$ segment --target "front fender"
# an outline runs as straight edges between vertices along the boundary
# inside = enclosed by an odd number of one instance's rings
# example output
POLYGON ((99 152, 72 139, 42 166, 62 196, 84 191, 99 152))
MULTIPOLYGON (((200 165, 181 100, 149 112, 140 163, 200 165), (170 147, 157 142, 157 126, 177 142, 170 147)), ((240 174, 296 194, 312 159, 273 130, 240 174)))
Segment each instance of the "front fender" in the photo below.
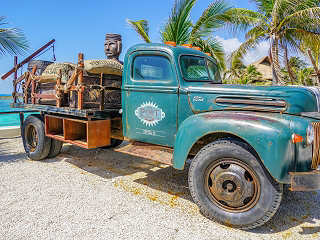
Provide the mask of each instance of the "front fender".
POLYGON ((185 162, 192 147, 198 140, 208 134, 221 133, 228 133, 239 137, 245 141, 253 147, 259 156, 269 173, 279 182, 288 183, 289 179, 288 173, 294 166, 294 146, 291 141, 292 131, 290 127, 290 120, 279 113, 236 112, 218 111, 220 112, 212 112, 193 115, 186 119, 179 127, 175 141, 174 148, 173 167, 183 170, 185 162))

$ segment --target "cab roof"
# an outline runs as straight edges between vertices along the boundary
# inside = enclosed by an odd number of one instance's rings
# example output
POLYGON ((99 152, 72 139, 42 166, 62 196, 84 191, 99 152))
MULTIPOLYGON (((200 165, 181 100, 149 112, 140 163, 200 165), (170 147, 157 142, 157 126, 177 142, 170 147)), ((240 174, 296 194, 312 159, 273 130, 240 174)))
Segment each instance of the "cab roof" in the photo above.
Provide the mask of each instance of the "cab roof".
POLYGON ((186 54, 202 56, 208 58, 212 59, 212 57, 210 57, 203 52, 193 49, 180 46, 173 47, 173 46, 168 45, 160 43, 145 43, 141 44, 137 44, 131 47, 127 52, 127 54, 131 54, 133 52, 138 51, 149 50, 162 51, 169 52, 167 53, 174 55, 172 56, 177 56, 186 54))

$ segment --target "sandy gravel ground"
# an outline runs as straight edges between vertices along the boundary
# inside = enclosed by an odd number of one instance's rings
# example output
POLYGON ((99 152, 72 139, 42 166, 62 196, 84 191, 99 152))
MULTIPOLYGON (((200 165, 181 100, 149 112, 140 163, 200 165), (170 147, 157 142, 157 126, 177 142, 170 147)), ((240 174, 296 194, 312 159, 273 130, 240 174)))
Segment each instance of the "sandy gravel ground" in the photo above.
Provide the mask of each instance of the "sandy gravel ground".
POLYGON ((293 193, 287 190, 280 209, 270 222, 259 229, 248 231, 235 230, 215 223, 207 219, 200 214, 196 205, 192 202, 187 185, 187 171, 177 171, 170 167, 143 159, 129 156, 109 150, 83 150, 77 147, 65 145, 63 149, 63 153, 56 158, 38 162, 28 160, 25 156, 20 138, 4 138, 0 138, 0 239, 166 239, 281 239, 320 239, 320 192, 298 193, 293 193))

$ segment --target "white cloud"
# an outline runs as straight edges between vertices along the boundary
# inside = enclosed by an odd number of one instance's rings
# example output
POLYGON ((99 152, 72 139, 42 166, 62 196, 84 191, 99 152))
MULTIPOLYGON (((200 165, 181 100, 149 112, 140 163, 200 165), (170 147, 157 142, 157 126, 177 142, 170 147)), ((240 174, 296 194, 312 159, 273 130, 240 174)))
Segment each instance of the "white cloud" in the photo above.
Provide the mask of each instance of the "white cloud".
MULTIPOLYGON (((269 42, 265 41, 258 45, 255 49, 249 50, 249 52, 243 57, 243 61, 246 65, 250 64, 263 57, 268 55, 269 47, 269 42)), ((229 55, 240 46, 242 42, 237 38, 224 39, 224 38, 218 36, 215 38, 220 41, 225 50, 227 56, 231 56, 229 55)))

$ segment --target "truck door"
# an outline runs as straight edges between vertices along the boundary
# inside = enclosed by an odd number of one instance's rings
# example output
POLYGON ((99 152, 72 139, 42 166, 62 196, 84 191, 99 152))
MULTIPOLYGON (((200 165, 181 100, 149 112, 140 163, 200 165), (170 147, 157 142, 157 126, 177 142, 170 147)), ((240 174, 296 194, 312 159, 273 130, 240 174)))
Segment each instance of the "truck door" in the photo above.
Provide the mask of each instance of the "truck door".
POLYGON ((150 143, 168 146, 173 146, 177 127, 178 82, 173 62, 169 54, 164 52, 146 51, 142 51, 132 53, 129 57, 122 95, 124 117, 124 135, 128 138, 134 140, 150 143))

